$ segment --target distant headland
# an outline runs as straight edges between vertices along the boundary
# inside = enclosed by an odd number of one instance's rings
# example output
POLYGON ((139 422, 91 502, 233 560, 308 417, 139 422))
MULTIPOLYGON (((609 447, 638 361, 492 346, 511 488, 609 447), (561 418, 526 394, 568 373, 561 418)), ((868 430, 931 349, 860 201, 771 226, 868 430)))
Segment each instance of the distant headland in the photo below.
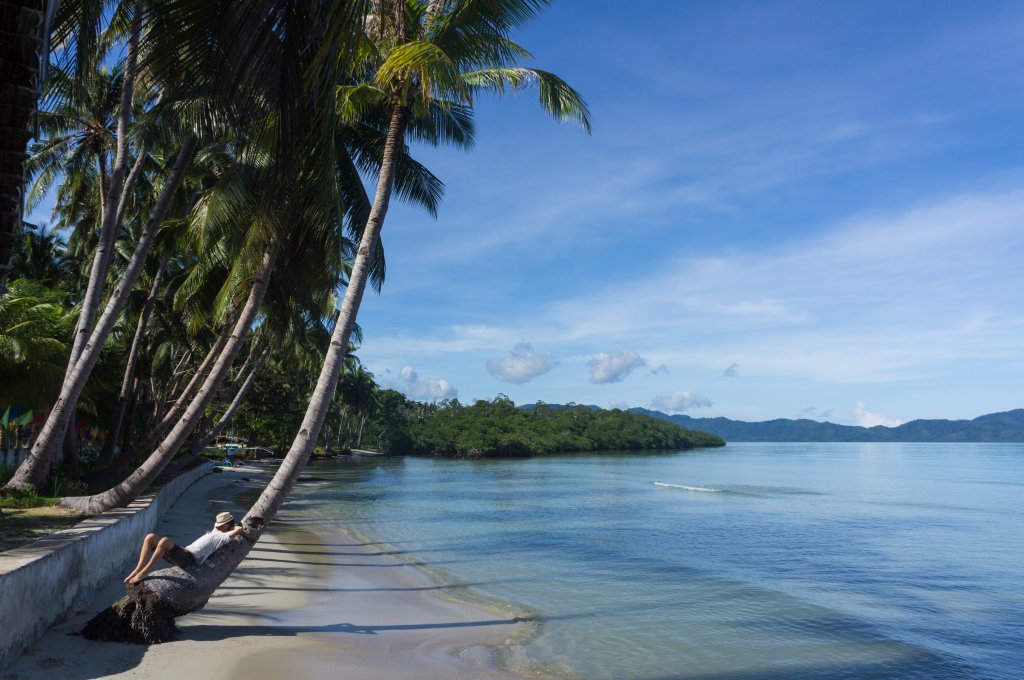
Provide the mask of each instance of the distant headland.
POLYGON ((634 408, 630 411, 669 421, 689 429, 699 430, 717 435, 730 442, 758 441, 767 442, 996 442, 1017 443, 1024 442, 1024 409, 988 414, 969 420, 924 419, 911 421, 895 427, 877 426, 871 427, 851 426, 805 419, 778 419, 760 422, 745 422, 722 417, 708 418, 695 418, 685 415, 672 415, 642 408, 634 408))

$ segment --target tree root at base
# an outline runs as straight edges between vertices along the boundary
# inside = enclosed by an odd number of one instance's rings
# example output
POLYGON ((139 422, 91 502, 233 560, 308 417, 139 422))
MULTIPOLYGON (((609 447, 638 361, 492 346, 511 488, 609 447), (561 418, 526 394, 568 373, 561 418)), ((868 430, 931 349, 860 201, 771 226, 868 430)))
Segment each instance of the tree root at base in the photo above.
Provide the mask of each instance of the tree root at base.
POLYGON ((134 643, 145 645, 162 643, 173 640, 177 635, 177 628, 174 622, 176 612, 161 600, 157 594, 142 588, 136 588, 128 595, 93 617, 81 631, 82 636, 90 640, 134 643))

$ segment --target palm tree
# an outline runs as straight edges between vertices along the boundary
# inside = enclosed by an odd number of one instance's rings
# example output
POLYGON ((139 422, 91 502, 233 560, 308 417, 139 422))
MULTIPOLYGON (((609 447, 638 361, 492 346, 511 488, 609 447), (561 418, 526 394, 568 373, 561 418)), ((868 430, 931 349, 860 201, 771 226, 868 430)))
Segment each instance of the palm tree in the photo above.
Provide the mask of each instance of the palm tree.
MULTIPOLYGON (((100 67, 83 74, 69 73, 59 67, 51 68, 47 84, 47 99, 54 103, 38 112, 39 126, 43 139, 33 144, 27 170, 35 178, 28 196, 26 209, 34 209, 57 179, 66 178, 79 187, 94 170, 99 175, 99 182, 93 184, 102 210, 105 191, 110 187, 110 166, 115 149, 118 109, 124 84, 124 63, 117 63, 110 67, 100 67)), ((88 238, 95 238, 95 226, 88 238)))
POLYGON ((536 83, 542 107, 557 119, 577 121, 589 132, 589 111, 579 95, 560 78, 547 72, 512 65, 530 54, 508 38, 508 32, 532 19, 542 3, 523 0, 433 2, 426 4, 412 0, 378 3, 379 13, 371 19, 360 53, 368 81, 339 89, 339 109, 354 116, 386 105, 388 124, 374 201, 368 216, 332 340, 304 421, 283 464, 246 517, 272 518, 309 457, 336 388, 341 365, 369 273, 370 254, 374 252, 395 185, 396 171, 403 152, 407 130, 417 133, 419 138, 435 144, 452 140, 472 140, 467 134, 474 94, 488 91, 500 94, 536 83))
POLYGON ((0 413, 7 405, 19 405, 24 409, 45 409, 55 397, 63 377, 63 365, 70 349, 66 340, 75 321, 75 315, 67 309, 65 293, 46 289, 37 282, 20 279, 12 282, 7 294, 0 299, 0 413))
POLYGON ((74 263, 68 256, 65 244, 60 234, 43 224, 38 226, 26 225, 22 248, 16 251, 12 260, 11 274, 13 279, 23 278, 51 287, 66 287, 72 278, 74 263))
POLYGON ((589 113, 577 93, 553 74, 512 65, 529 54, 509 39, 508 33, 534 17, 543 2, 539 0, 461 0, 457 1, 383 0, 374 3, 375 13, 367 18, 365 35, 358 52, 367 81, 339 88, 338 108, 354 119, 385 106, 387 125, 374 200, 365 223, 340 312, 323 365, 300 429, 279 469, 243 521, 250 539, 237 539, 183 578, 179 572, 161 571, 129 590, 129 596, 98 616, 83 631, 87 636, 156 641, 174 633, 173 618, 201 608, 249 551, 284 500, 311 454, 336 390, 340 372, 395 184, 398 165, 405 152, 406 132, 420 130, 420 138, 432 143, 465 138, 474 94, 485 91, 501 93, 536 83, 542 106, 558 120, 574 120, 589 130, 589 113), (457 110, 459 125, 452 123, 457 110))
POLYGON ((362 445, 362 436, 367 418, 375 412, 379 406, 377 391, 377 387, 372 374, 361 365, 357 365, 351 370, 347 371, 340 376, 337 396, 344 414, 358 416, 359 422, 354 444, 357 447, 362 445))

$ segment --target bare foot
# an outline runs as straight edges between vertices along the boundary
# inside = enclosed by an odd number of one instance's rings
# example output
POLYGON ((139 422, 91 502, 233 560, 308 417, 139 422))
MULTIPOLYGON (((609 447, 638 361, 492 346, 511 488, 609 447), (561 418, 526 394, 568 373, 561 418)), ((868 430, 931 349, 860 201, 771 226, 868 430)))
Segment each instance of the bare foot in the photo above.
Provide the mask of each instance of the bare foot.
POLYGON ((130 578, 126 583, 132 584, 136 584, 140 582, 145 579, 146 573, 143 572, 135 575, 130 578))
POLYGON ((130 582, 132 578, 136 575, 137 571, 132 571, 129 575, 124 578, 123 581, 126 584, 130 582))

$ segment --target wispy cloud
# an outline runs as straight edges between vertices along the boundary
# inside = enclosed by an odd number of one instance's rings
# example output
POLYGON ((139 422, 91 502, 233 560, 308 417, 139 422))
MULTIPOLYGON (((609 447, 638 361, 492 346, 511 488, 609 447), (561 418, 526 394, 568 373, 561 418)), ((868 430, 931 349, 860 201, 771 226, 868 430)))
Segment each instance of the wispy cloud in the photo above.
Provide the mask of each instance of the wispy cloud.
POLYGON ((807 407, 797 412, 793 417, 796 419, 813 419, 822 420, 830 418, 833 412, 832 409, 819 409, 815 407, 807 407))
MULTIPOLYGON (((1024 290, 1024 271, 1017 260, 1024 249, 1024 192, 949 197, 899 213, 872 214, 841 222, 822 233, 758 250, 669 260, 648 275, 588 289, 577 295, 538 302, 517 315, 506 314, 503 325, 453 325, 432 333, 374 338, 365 351, 378 358, 494 352, 524 336, 539 338, 563 355, 594 356, 594 348, 612 342, 635 345, 635 353, 656 366, 673 365, 675 372, 699 370, 722 376, 722 366, 742 368, 745 377, 786 376, 829 382, 852 383, 914 379, 940 374, 949 363, 970 360, 1019 361, 1019 339, 1024 333, 1024 314, 1020 311, 1017 291, 1024 290)), ((507 356, 486 363, 492 375, 519 384, 551 369, 551 356, 522 343, 507 356)))
POLYGON ((732 363, 723 371, 722 376, 727 378, 731 378, 739 376, 739 366, 736 362, 732 363))
POLYGON ((620 381, 637 368, 646 365, 646 361, 638 354, 632 351, 619 351, 612 354, 598 353, 592 355, 588 361, 591 382, 597 384, 611 383, 620 381))
POLYGON ((771 250, 732 253, 729 257, 683 258, 651 276, 553 303, 547 315, 561 342, 645 338, 644 355, 675 364, 709 368, 723 361, 744 366, 745 375, 784 375, 843 382, 886 380, 917 377, 943 362, 973 358, 995 359, 1017 357, 1024 319, 1015 300, 1024 280, 1016 259, 1024 249, 1024 193, 985 196, 961 196, 893 215, 873 215, 841 223, 824 235, 794 241, 771 250))
POLYGON ((652 408, 659 411, 670 414, 680 413, 699 408, 711 407, 714 403, 705 396, 688 391, 679 391, 666 395, 660 395, 654 398, 651 403, 652 408))
POLYGON ((550 352, 537 352, 530 343, 518 343, 507 356, 491 358, 487 362, 487 369, 495 377, 514 384, 522 384, 551 370, 553 364, 550 352))

